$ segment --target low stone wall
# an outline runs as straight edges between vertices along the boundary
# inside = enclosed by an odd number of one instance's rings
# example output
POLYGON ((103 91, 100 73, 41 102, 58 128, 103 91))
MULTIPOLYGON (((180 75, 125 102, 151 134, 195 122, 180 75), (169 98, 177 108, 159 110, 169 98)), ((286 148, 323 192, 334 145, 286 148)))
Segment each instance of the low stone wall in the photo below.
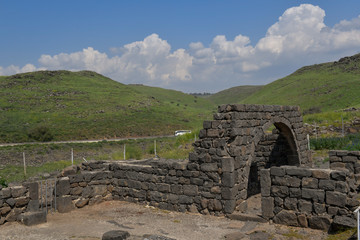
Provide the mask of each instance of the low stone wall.
POLYGON ((36 205, 38 206, 37 195, 32 193, 37 192, 38 188, 38 183, 27 183, 22 186, 17 186, 5 188, 0 187, 0 226, 6 222, 13 222, 18 220, 19 215, 27 211, 32 211, 36 205))
POLYGON ((360 184, 360 151, 345 151, 337 150, 335 151, 329 151, 329 155, 330 169, 346 169, 350 172, 349 173, 354 175, 354 177, 358 183, 359 186, 360 184))
POLYGON ((347 226, 352 227, 356 226, 356 219, 353 212, 360 203, 355 197, 356 189, 353 178, 345 171, 321 169, 313 169, 288 166, 272 167, 268 169, 261 170, 262 213, 264 218, 271 219, 276 223, 281 224, 327 230, 332 226, 347 226))

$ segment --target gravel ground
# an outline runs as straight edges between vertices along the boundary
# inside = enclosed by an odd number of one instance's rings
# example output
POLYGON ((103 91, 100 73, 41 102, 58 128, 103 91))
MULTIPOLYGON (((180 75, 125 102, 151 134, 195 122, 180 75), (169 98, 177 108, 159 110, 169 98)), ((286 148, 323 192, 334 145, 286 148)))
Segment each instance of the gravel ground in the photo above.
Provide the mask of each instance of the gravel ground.
POLYGON ((259 239, 326 239, 327 233, 316 230, 291 227, 267 223, 245 222, 233 220, 223 217, 207 216, 199 214, 172 212, 143 205, 119 201, 108 201, 99 204, 78 209, 68 213, 59 213, 49 214, 46 223, 35 226, 28 227, 18 223, 7 223, 0 227, 0 239, 9 240, 19 239, 34 240, 43 240, 47 239, 52 240, 96 240, 101 239, 103 234, 108 231, 115 230, 129 231, 130 235, 128 239, 133 240, 144 239, 145 234, 162 236, 168 239, 190 240, 203 239, 209 240, 226 239, 232 240, 239 239, 248 239, 252 240, 259 239))

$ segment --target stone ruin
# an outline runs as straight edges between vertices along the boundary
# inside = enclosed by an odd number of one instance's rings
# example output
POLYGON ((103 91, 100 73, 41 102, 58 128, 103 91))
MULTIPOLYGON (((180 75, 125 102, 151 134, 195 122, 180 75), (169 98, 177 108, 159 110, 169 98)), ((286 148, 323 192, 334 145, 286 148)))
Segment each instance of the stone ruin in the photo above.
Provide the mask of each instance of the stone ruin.
MULTIPOLYGON (((230 215, 251 196, 260 192, 261 196, 262 218, 275 223, 328 230, 332 227, 342 226, 353 227, 356 222, 353 212, 360 203, 357 199, 358 187, 360 183, 360 152, 330 151, 330 169, 312 169, 310 153, 299 107, 285 106, 250 105, 221 105, 211 121, 205 121, 199 135, 199 140, 194 143, 194 152, 189 154, 189 160, 156 159, 112 162, 98 161, 81 164, 79 172, 69 172, 56 180, 55 195, 51 203, 56 199, 58 212, 64 212, 106 200, 121 200, 144 203, 164 209, 183 212, 187 211, 215 215, 230 215)), ((0 224, 9 221, 20 220, 29 225, 44 221, 44 216, 39 213, 39 207, 43 202, 39 203, 38 188, 37 183, 27 183, 22 186, 2 189, 0 193, 0 224), (36 220, 29 211, 39 216, 36 220)))

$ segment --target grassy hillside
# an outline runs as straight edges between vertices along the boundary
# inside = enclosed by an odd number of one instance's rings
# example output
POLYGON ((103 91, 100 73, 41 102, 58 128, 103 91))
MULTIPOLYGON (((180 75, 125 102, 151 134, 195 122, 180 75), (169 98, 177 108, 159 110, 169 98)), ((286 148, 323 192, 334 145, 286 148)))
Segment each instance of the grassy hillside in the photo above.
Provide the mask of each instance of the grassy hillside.
POLYGON ((41 71, 0 77, 0 142, 20 142, 38 140, 60 140, 106 138, 171 134, 177 129, 189 128, 191 129, 200 127, 203 120, 211 117, 212 106, 183 93, 177 92, 174 102, 164 101, 165 93, 159 94, 162 90, 157 89, 149 90, 145 93, 142 89, 122 84, 93 72, 85 71, 78 72, 60 71, 41 71))
POLYGON ((352 106, 359 106, 360 102, 360 53, 351 57, 346 57, 339 60, 339 61, 303 67, 292 74, 286 77, 273 82, 267 85, 247 98, 241 101, 241 103, 268 104, 291 105, 299 105, 304 110, 308 112, 321 112, 346 108, 352 106))
POLYGON ((261 84, 257 86, 246 85, 248 86, 239 86, 227 89, 219 92, 215 94, 210 95, 208 98, 210 100, 214 103, 218 105, 224 104, 237 103, 251 95, 262 88, 261 84))

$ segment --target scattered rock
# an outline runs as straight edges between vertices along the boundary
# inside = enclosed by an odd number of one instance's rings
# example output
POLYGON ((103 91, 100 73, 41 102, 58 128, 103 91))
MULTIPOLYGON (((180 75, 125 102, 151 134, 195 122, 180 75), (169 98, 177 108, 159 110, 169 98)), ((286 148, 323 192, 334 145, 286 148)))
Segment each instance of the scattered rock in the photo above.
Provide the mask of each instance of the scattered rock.
POLYGON ((127 239, 130 235, 129 232, 125 231, 117 230, 112 230, 114 231, 109 231, 104 233, 102 237, 102 240, 123 240, 127 239))

